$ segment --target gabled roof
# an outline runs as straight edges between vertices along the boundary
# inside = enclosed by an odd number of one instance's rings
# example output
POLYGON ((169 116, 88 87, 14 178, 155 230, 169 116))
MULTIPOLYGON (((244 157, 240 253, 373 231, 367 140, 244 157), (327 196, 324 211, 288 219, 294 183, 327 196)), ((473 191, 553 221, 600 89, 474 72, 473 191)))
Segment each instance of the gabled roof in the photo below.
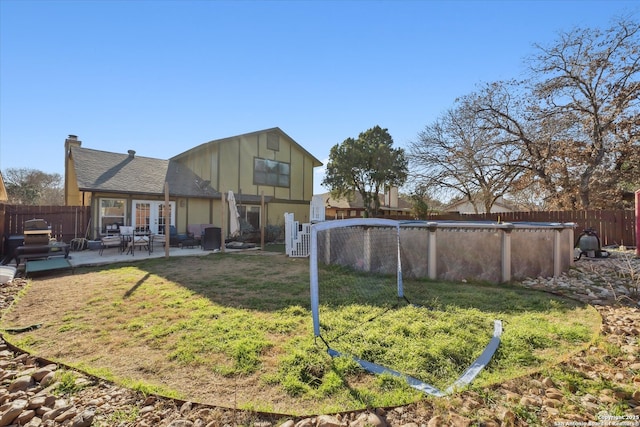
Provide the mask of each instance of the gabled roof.
MULTIPOLYGON (((338 199, 332 198, 330 193, 325 193, 318 195, 322 197, 325 207, 339 209, 364 209, 364 205, 362 197, 360 193, 356 192, 354 194, 353 200, 350 200, 345 197, 338 199)), ((385 201, 385 194, 379 194, 380 206, 381 210, 407 211, 412 209, 412 205, 402 198, 398 198, 398 207, 392 208, 384 205, 385 201)))
POLYGON ((257 131, 238 135, 210 141, 199 145, 175 156, 170 159, 173 160, 178 160, 183 157, 198 151, 207 146, 245 137, 249 137, 258 134, 263 133, 276 132, 286 137, 307 156, 311 158, 313 162, 313 166, 316 167, 322 166, 322 162, 317 159, 292 138, 278 127, 266 129, 257 131))
MULTIPOLYGON (((484 207, 483 203, 475 200, 474 201, 470 201, 466 199, 460 199, 445 206, 442 210, 446 212, 454 212, 459 210, 459 208, 469 205, 478 207, 479 211, 483 211, 484 207)), ((503 208, 505 212, 516 210, 514 207, 504 200, 501 195, 494 203, 492 207, 499 208, 503 208)), ((467 211, 462 213, 468 213, 467 211)))
POLYGON ((69 151, 74 164, 79 191, 126 193, 145 195, 163 195, 165 181, 169 182, 169 193, 173 196, 209 198, 221 198, 220 194, 190 170, 175 161, 145 157, 132 154, 115 153, 73 146, 69 151))

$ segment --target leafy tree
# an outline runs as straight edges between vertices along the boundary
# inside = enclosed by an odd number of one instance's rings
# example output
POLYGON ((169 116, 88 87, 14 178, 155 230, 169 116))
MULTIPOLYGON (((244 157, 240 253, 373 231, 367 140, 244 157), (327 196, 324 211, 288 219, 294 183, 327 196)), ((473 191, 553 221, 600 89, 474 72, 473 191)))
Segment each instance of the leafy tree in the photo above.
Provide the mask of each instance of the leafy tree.
POLYGON ((427 126, 418 136, 418 140, 410 143, 410 158, 413 176, 425 187, 437 189, 442 198, 461 196, 472 203, 474 207, 483 206, 485 212, 490 212, 493 205, 497 200, 511 189, 513 184, 524 172, 520 161, 521 153, 518 147, 510 143, 508 136, 498 129, 484 128, 473 113, 472 108, 467 104, 468 100, 462 99, 457 108, 449 110, 431 125, 427 126))
POLYGON ((64 205, 64 190, 61 175, 56 173, 50 174, 37 170, 25 168, 9 168, 4 171, 3 175, 8 197, 8 203, 12 204, 29 205, 64 205))
POLYGON ((393 140, 387 129, 376 126, 359 134, 357 139, 349 138, 331 148, 325 176, 321 184, 330 189, 331 196, 336 199, 344 197, 351 198, 355 191, 362 196, 365 210, 365 216, 376 216, 380 206, 379 193, 389 186, 401 186, 406 181, 408 173, 408 165, 403 148, 393 148, 393 140))
POLYGON ((436 211, 438 209, 442 207, 440 202, 432 197, 430 189, 426 186, 418 183, 407 196, 403 196, 412 206, 412 214, 417 219, 427 219, 429 215, 436 211))

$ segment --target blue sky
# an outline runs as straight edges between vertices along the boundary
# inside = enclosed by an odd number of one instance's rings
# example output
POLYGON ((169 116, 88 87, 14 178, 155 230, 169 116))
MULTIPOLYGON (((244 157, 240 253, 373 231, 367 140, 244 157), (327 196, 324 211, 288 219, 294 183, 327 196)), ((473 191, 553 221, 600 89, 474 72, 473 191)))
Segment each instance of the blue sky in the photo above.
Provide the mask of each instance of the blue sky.
MULTIPOLYGON (((84 147, 124 153, 133 148, 139 155, 166 159, 207 141, 278 126, 324 163, 332 146, 377 125, 388 129, 398 147, 404 147, 454 103, 456 98, 474 91, 480 83, 520 77, 525 71, 523 60, 534 53, 533 44, 547 44, 557 39, 557 33, 577 27, 608 28, 616 16, 631 15, 638 20, 640 5, 635 1, 162 1, 0 0, 0 168, 31 168, 64 175, 64 139, 70 134, 78 135, 84 147)), ((317 169, 314 191, 319 194, 322 169, 317 169)))

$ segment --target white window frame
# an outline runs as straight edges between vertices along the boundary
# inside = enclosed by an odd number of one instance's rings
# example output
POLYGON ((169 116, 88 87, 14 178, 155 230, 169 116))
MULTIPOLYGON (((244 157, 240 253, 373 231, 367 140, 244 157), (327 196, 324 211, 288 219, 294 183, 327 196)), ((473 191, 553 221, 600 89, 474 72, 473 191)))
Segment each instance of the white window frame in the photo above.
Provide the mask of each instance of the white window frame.
POLYGON ((100 198, 99 200, 98 221, 99 231, 101 235, 115 234, 119 233, 119 226, 115 226, 115 224, 121 225, 125 225, 127 216, 127 200, 124 198, 100 198), (103 202, 107 201, 116 202, 122 202, 123 212, 122 216, 118 215, 105 215, 103 210, 114 206, 103 206, 103 202), (109 221, 105 221, 106 218, 109 221), (106 225, 105 222, 109 222, 106 225))
MULTIPOLYGON (((156 234, 158 233, 159 217, 159 210, 161 206, 164 206, 165 201, 136 199, 132 201, 132 207, 131 222, 133 227, 138 228, 142 226, 147 227, 147 223, 142 225, 136 223, 136 214, 137 216, 136 207, 140 204, 150 204, 149 221, 151 222, 148 224, 150 231, 156 234)), ((175 216, 176 208, 175 201, 169 201, 170 209, 170 213, 169 226, 175 225, 175 216)))

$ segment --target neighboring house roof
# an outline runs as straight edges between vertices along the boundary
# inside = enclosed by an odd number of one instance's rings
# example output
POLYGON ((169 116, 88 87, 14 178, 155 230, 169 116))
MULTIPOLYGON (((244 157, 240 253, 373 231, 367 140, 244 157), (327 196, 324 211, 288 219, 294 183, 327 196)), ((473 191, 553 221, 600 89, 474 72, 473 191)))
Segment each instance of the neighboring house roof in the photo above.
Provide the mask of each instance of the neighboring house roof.
POLYGON ((0 202, 3 201, 8 201, 8 196, 4 182, 1 172, 0 173, 0 202))
MULTIPOLYGON (((345 197, 338 199, 332 198, 330 193, 324 193, 320 195, 326 208, 341 209, 364 209, 364 205, 362 197, 360 193, 354 193, 353 200, 349 200, 345 197)), ((398 198, 398 207, 392 208, 384 205, 385 201, 385 197, 384 194, 379 194, 380 205, 382 210, 396 210, 409 211, 412 209, 412 205, 402 198, 398 198)))
POLYGON ((220 194, 190 170, 175 161, 138 156, 131 150, 129 154, 115 153, 73 146, 70 150, 80 191, 129 193, 133 194, 160 195, 164 194, 164 188, 165 180, 169 185, 169 193, 173 196, 210 198, 221 198, 220 194))
POLYGON ((287 138, 307 156, 308 156, 312 159, 314 167, 322 166, 322 162, 311 154, 292 138, 278 127, 271 128, 243 134, 237 135, 220 139, 214 140, 201 144, 175 156, 170 159, 173 160, 177 160, 181 158, 201 149, 205 146, 211 144, 218 144, 230 140, 252 136, 256 134, 274 132, 279 133, 287 138))
MULTIPOLYGON (((445 206, 442 210, 446 212, 474 213, 475 213, 474 204, 468 200, 462 199, 445 206)), ((501 212, 509 212, 514 211, 514 208, 504 201, 504 200, 501 196, 492 206, 491 211, 492 213, 501 212)), ((484 205, 481 203, 475 202, 475 204, 478 208, 478 212, 484 213, 484 205)))

